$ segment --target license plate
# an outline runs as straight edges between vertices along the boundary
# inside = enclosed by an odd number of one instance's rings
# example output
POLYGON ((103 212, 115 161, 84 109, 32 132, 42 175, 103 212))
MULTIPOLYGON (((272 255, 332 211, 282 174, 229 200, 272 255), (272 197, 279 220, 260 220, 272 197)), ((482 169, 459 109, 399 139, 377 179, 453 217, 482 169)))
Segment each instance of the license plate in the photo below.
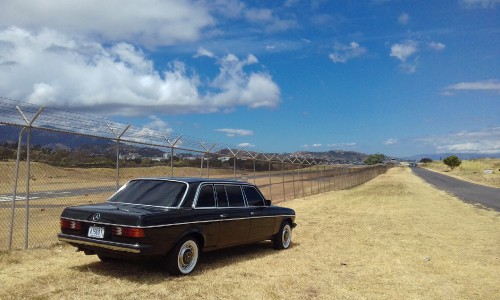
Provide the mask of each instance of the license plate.
POLYGON ((89 229, 88 233, 88 237, 92 237, 102 239, 104 238, 104 227, 90 226, 89 229))

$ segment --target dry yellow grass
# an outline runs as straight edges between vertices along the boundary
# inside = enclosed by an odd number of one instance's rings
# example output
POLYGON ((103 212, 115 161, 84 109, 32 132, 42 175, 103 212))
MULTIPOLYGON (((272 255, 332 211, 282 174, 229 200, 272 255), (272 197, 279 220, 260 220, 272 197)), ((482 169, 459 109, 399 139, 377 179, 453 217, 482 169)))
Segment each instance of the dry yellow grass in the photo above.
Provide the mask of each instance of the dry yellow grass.
POLYGON ((0 254, 0 299, 34 298, 39 299, 154 299, 159 298, 176 299, 191 298, 216 299, 482 299, 500 299, 500 221, 498 212, 474 207, 433 188, 404 168, 394 168, 370 182, 351 190, 330 192, 282 203, 296 210, 298 227, 294 231, 294 243, 291 249, 283 251, 272 250, 268 242, 205 254, 199 268, 192 276, 177 278, 166 276, 155 263, 131 263, 101 264, 96 257, 74 252, 74 248, 58 245, 51 248, 0 254))
MULTIPOLYGON (((116 184, 116 170, 112 168, 66 168, 56 167, 41 163, 36 162, 32 162, 30 173, 30 184, 32 191, 50 191, 92 187, 113 186, 116 184)), ((153 166, 155 167, 133 168, 120 168, 120 184, 125 184, 128 180, 139 177, 153 177, 170 176, 171 170, 169 166, 153 166)), ((15 165, 15 161, 9 161, 7 162, 0 162, 0 193, 6 194, 13 192, 15 165)), ((191 167, 176 167, 174 170, 174 176, 179 177, 189 177, 206 176, 206 169, 203 169, 204 173, 200 175, 200 169, 191 167)), ((25 193, 26 187, 26 162, 21 162, 19 170, 18 193, 25 193)), ((210 177, 229 177, 233 175, 233 171, 228 169, 210 169, 210 177)))
POLYGON ((433 161, 432 163, 428 163, 424 165, 427 168, 437 172, 463 180, 479 184, 500 188, 500 159, 494 159, 489 158, 485 159, 463 160, 461 165, 452 170, 441 161, 433 161), (484 169, 490 169, 494 173, 490 174, 485 174, 484 169))

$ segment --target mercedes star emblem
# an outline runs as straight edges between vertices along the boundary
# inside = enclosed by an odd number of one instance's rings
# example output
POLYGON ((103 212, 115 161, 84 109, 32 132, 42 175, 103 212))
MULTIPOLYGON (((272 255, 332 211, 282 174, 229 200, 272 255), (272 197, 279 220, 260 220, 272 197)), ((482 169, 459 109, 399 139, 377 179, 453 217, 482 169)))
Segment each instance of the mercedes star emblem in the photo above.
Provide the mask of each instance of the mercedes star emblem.
POLYGON ((98 221, 100 218, 100 214, 99 213, 95 213, 92 218, 93 221, 98 221))

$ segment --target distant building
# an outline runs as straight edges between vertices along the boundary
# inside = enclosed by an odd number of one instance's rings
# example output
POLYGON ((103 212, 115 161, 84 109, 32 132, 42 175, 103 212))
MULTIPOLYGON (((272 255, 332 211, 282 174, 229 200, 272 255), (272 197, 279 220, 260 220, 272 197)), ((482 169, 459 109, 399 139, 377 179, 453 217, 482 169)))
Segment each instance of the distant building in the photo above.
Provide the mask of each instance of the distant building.
POLYGON ((216 158, 220 161, 223 162, 228 162, 231 158, 232 157, 225 156, 223 157, 216 158))
POLYGON ((125 155, 126 154, 119 154, 119 159, 122 160, 133 160, 137 158, 141 158, 141 155, 138 153, 133 152, 129 152, 129 153, 125 155))

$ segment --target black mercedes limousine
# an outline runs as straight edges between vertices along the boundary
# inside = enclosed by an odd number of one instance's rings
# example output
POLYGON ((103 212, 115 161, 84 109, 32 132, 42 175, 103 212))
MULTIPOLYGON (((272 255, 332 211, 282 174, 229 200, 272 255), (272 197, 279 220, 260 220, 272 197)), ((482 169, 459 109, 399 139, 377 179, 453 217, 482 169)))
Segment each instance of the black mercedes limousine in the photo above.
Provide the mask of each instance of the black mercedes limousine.
POLYGON ((96 254, 101 261, 117 258, 152 256, 158 256, 166 269, 171 275, 185 275, 191 273, 197 265, 201 252, 267 240, 271 240, 274 249, 285 249, 291 246, 292 230, 296 225, 294 209, 272 206, 270 201, 265 199, 257 187, 247 182, 196 178, 141 178, 129 181, 104 203, 67 207, 62 213, 60 221, 61 232, 58 236, 59 240, 70 244, 89 255, 96 254))

